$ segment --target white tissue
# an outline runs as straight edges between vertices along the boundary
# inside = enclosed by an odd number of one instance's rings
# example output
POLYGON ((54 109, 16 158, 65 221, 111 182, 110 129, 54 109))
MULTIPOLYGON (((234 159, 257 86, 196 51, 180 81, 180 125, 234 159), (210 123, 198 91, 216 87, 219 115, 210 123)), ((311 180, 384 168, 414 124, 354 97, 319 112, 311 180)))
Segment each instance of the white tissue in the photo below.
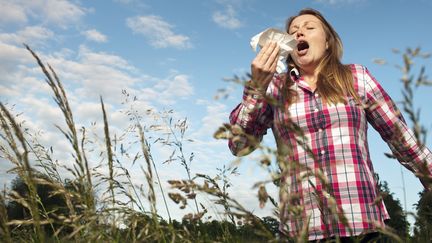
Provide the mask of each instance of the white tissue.
POLYGON ((297 43, 294 36, 288 34, 280 30, 273 28, 269 28, 251 38, 250 44, 253 50, 256 51, 258 46, 261 48, 269 41, 277 42, 280 48, 277 66, 277 73, 281 73, 286 70, 286 58, 288 57, 289 53, 293 51, 296 47, 297 43))

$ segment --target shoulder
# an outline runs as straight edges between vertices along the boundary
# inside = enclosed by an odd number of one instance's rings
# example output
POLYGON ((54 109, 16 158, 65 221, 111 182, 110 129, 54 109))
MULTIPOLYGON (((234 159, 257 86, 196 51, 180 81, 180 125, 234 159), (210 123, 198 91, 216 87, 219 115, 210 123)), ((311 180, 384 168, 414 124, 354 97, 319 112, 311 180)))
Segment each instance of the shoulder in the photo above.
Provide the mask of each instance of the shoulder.
POLYGON ((379 84, 371 74, 366 66, 359 64, 350 64, 346 65, 350 70, 352 74, 353 78, 354 85, 356 89, 360 94, 360 95, 364 95, 372 90, 376 89, 379 84))
POLYGON ((358 92, 362 94, 375 96, 379 95, 380 97, 383 93, 385 97, 386 96, 386 92, 383 87, 377 79, 369 72, 368 68, 362 65, 356 64, 350 64, 350 65, 352 72, 354 78, 355 86, 357 86, 358 92))
POLYGON ((367 72, 367 68, 363 65, 359 64, 346 64, 348 65, 344 65, 349 69, 350 69, 353 75, 358 76, 359 74, 363 74, 367 72))
POLYGON ((345 66, 351 71, 351 72, 353 76, 353 82, 361 86, 364 85, 369 82, 370 79, 374 79, 373 78, 366 66, 359 64, 349 64, 345 66))

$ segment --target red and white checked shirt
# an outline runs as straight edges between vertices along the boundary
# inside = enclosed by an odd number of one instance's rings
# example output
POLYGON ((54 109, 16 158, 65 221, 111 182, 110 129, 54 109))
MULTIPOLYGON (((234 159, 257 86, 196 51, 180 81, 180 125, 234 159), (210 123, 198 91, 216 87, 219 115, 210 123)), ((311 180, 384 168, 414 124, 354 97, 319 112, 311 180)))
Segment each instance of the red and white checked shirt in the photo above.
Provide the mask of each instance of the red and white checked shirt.
MULTIPOLYGON (((418 166, 426 160, 429 171, 432 175, 432 153, 426 148, 421 149, 417 144, 414 136, 407 126, 402 116, 389 96, 364 66, 350 65, 354 79, 354 87, 364 105, 357 105, 354 98, 348 96, 346 104, 326 104, 317 93, 313 92, 301 76, 291 87, 297 92, 298 98, 288 108, 288 113, 282 107, 269 104, 260 95, 252 94, 250 86, 245 88, 242 102, 230 114, 230 124, 240 126, 246 133, 252 135, 260 141, 268 128, 271 128, 278 143, 286 143, 292 146, 293 154, 287 156, 286 161, 295 161, 312 169, 322 171, 328 183, 329 189, 324 190, 325 186, 313 175, 306 178, 298 171, 286 178, 289 192, 301 196, 297 203, 303 206, 302 217, 294 217, 285 212, 288 221, 282 230, 293 236, 299 233, 309 218, 309 240, 316 240, 334 236, 347 237, 374 231, 375 223, 380 224, 389 217, 382 200, 377 203, 378 191, 372 163, 370 159, 367 138, 367 127, 368 121, 388 144, 394 154, 403 165, 413 172, 418 172, 418 166), (328 207, 329 194, 335 199, 338 209, 343 212, 348 222, 349 228, 328 211, 320 210, 318 199, 328 207), (305 133, 303 138, 288 130, 286 125, 288 121, 294 122, 305 133), (299 145, 298 140, 303 141, 311 150, 314 156, 306 152, 303 146, 299 145)), ((246 135, 229 140, 229 146, 234 155, 251 144, 246 135)), ((267 95, 280 101, 280 84, 285 81, 276 74, 267 90, 267 95)))

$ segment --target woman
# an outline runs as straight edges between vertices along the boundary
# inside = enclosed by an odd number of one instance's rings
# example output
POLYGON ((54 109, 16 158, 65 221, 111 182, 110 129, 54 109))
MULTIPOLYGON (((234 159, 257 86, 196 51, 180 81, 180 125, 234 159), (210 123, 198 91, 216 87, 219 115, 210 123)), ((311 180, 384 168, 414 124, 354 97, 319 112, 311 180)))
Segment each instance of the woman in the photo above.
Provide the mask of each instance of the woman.
POLYGON ((369 155, 367 140, 367 123, 371 124, 389 145, 394 154, 405 167, 416 173, 423 173, 428 179, 432 174, 432 153, 426 147, 419 147, 412 132, 408 128, 402 116, 393 102, 381 86, 371 75, 366 68, 360 65, 341 65, 342 43, 337 33, 318 11, 311 9, 305 9, 287 21, 287 32, 297 39, 297 49, 293 51, 287 61, 289 71, 283 75, 275 74, 278 58, 279 46, 274 43, 267 43, 261 50, 253 61, 251 67, 251 79, 245 86, 243 101, 230 114, 233 135, 229 141, 229 146, 234 155, 240 156, 250 153, 259 143, 268 128, 272 129, 278 146, 279 162, 282 172, 280 203, 281 231, 291 236, 297 235, 307 227, 310 241, 337 238, 348 240, 358 237, 365 240, 370 239, 389 216, 379 194, 372 164, 369 155))

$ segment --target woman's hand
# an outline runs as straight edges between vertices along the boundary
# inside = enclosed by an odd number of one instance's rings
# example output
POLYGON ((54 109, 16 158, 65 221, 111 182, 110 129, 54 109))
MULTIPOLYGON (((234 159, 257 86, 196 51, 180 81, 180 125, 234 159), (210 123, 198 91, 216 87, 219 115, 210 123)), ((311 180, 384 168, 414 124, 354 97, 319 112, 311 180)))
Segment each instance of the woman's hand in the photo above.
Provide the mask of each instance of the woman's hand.
POLYGON ((251 67, 251 72, 253 85, 254 85, 260 90, 265 91, 267 89, 268 85, 272 79, 274 74, 276 70, 278 60, 279 46, 276 42, 267 42, 262 48, 258 54, 252 62, 251 67))

